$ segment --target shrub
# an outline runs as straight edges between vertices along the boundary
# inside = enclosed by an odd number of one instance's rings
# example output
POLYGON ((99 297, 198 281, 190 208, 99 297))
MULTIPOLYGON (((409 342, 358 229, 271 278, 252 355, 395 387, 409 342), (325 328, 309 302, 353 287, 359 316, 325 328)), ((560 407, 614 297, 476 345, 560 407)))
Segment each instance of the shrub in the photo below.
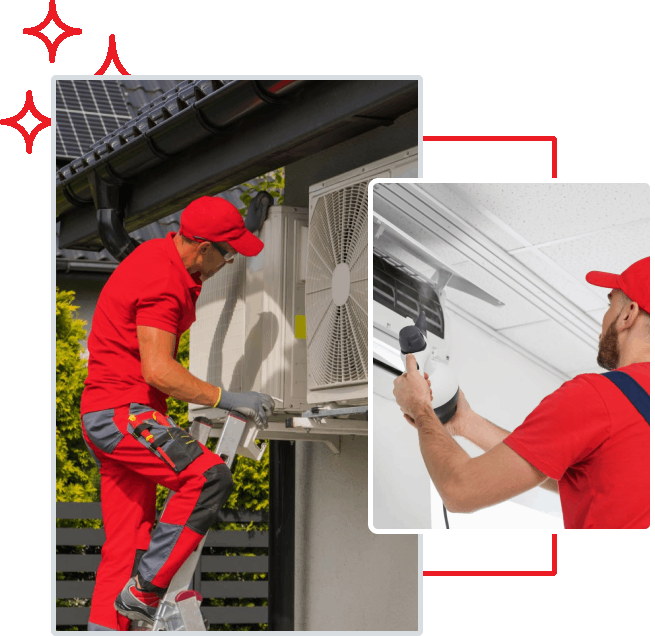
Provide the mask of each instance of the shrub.
POLYGON ((87 364, 83 357, 84 349, 81 341, 86 338, 85 322, 75 316, 78 307, 74 305, 74 292, 56 289, 56 497, 57 501, 99 501, 99 477, 97 468, 83 440, 80 423, 80 400, 87 374, 87 364))

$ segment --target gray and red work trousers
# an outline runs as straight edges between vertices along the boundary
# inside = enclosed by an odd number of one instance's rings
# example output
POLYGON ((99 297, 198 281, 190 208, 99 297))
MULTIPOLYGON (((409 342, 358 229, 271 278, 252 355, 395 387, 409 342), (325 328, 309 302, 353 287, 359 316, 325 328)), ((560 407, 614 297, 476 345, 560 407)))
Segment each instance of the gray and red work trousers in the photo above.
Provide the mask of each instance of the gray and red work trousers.
POLYGON ((101 499, 103 521, 106 537, 97 574, 88 627, 90 631, 128 630, 130 621, 114 610, 114 601, 131 576, 137 573, 144 589, 164 593, 173 576, 216 520, 233 487, 231 473, 220 457, 190 437, 187 432, 175 426, 174 421, 145 405, 131 404, 126 406, 83 414, 82 421, 83 436, 98 465, 101 477, 101 499), (174 492, 154 530, 156 491, 156 484, 161 484, 174 492))

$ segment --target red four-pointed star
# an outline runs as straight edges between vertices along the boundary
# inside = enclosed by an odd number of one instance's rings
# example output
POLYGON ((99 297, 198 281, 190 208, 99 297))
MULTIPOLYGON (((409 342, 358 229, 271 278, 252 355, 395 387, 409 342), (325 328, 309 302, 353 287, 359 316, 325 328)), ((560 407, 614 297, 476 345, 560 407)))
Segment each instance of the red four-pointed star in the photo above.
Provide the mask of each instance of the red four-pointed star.
POLYGON ((48 13, 43 21, 37 26, 23 29, 24 34, 32 35, 38 38, 44 42, 48 50, 50 63, 54 63, 57 50, 63 40, 74 35, 82 34, 82 29, 70 27, 64 23, 58 15, 56 7, 56 0, 49 0, 49 8, 48 13), (46 35, 41 32, 52 20, 63 32, 52 42, 46 35))
POLYGON ((123 75, 130 75, 130 74, 121 63, 117 52, 115 36, 116 35, 112 34, 109 37, 109 45, 107 55, 102 65, 95 75, 104 75, 113 60, 116 69, 123 75))
POLYGON ((51 125, 51 119, 41 114, 35 107, 31 90, 27 90, 26 99, 24 106, 18 114, 10 118, 0 120, 0 125, 4 125, 12 127, 19 131, 22 135, 26 143, 26 153, 31 154, 35 137, 43 129, 51 125), (18 122, 29 112, 41 122, 30 133, 18 122))

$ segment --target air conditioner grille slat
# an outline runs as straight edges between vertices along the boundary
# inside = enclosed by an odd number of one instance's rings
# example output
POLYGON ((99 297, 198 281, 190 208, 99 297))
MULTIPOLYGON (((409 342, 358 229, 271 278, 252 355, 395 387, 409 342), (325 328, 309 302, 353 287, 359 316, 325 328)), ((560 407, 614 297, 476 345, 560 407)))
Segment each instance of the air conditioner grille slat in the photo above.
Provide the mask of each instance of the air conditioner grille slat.
POLYGON ((424 311, 427 319, 428 330, 444 339, 444 320, 443 311, 435 285, 429 283, 415 274, 405 265, 374 248, 373 259, 373 300, 414 321, 420 311, 424 311))
MULTIPOLYGON (((368 249, 368 189, 372 179, 417 176, 418 166, 418 148, 411 148, 332 177, 309 187, 309 222, 306 276, 307 400, 310 404, 348 403, 364 404, 368 398, 368 249)), ((389 291, 395 301, 395 288, 389 291)))
POLYGON ((320 196, 317 200, 310 224, 306 295, 313 300, 307 306, 307 333, 310 388, 323 388, 350 382, 367 382, 367 280, 368 274, 367 249, 368 179, 320 196), (345 264, 349 269, 349 290, 342 305, 334 301, 339 295, 334 289, 337 267, 345 264))

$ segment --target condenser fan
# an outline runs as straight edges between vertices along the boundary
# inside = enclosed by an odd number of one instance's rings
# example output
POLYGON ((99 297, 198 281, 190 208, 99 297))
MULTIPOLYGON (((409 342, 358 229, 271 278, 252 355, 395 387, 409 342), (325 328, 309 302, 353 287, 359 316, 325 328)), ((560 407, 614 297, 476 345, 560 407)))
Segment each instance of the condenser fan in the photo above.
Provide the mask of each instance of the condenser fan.
POLYGON ((367 381, 368 350, 367 345, 367 286, 368 266, 367 249, 368 241, 367 218, 369 180, 346 186, 318 197, 313 212, 310 216, 306 287, 306 303, 309 389, 320 389, 361 383, 367 381))

